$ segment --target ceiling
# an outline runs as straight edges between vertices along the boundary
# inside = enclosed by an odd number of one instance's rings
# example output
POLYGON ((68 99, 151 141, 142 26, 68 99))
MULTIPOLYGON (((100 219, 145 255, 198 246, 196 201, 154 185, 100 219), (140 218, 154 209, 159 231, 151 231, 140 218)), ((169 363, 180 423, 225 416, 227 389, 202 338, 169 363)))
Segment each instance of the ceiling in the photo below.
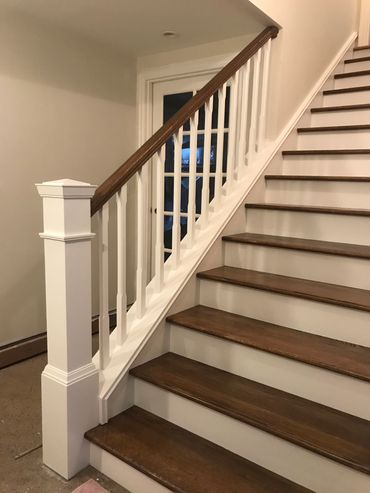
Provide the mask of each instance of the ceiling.
POLYGON ((134 57, 196 45, 250 33, 258 33, 261 29, 261 23, 266 24, 247 0, 101 0, 0 0, 0 5, 33 17, 45 22, 96 40, 114 47, 129 56, 134 57), (166 38, 161 34, 165 31, 176 31, 179 35, 174 38, 166 38))

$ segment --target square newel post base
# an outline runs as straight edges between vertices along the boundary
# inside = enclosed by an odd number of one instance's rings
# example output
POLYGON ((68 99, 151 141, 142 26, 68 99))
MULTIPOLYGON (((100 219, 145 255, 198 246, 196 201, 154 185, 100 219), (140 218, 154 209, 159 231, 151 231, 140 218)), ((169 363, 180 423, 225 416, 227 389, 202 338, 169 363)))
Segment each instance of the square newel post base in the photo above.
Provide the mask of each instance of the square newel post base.
POLYGON ((94 364, 90 364, 70 374, 66 374, 51 366, 47 365, 42 375, 42 422, 43 444, 43 463, 65 478, 70 479, 81 470, 89 465, 89 444, 84 438, 84 432, 96 426, 98 422, 98 393, 99 376, 94 364))

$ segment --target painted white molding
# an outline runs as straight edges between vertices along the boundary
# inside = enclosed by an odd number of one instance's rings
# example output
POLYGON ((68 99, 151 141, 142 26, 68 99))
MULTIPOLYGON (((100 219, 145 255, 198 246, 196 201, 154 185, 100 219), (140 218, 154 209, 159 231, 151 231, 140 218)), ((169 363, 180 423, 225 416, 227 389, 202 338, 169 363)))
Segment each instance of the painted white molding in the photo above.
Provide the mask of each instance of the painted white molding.
POLYGON ((369 44, 370 40, 370 0, 361 0, 360 10, 359 27, 359 35, 358 44, 361 46, 369 44))
POLYGON ((173 271, 171 258, 165 263, 165 270, 166 288, 158 296, 156 292, 154 280, 149 284, 147 290, 147 310, 143 318, 137 320, 135 310, 135 305, 128 315, 128 325, 130 329, 127 339, 122 346, 115 344, 115 330, 111 336, 111 359, 109 364, 103 372, 100 388, 99 397, 101 414, 100 419, 102 423, 108 421, 108 400, 119 383, 126 374, 142 349, 163 319, 177 297, 194 274, 196 270, 233 215, 244 202, 248 194, 282 146, 290 133, 296 128, 300 119, 307 110, 320 90, 353 43, 357 37, 357 33, 352 33, 340 49, 283 130, 276 140, 268 145, 264 152, 256 155, 256 159, 251 166, 247 166, 244 174, 239 177, 227 199, 222 197, 222 207, 215 212, 211 207, 208 223, 199 226, 197 237, 194 248, 188 250, 185 244, 181 245, 181 264, 177 270, 173 271))
POLYGON ((68 479, 89 464, 89 447, 84 438, 84 433, 98 423, 98 396, 99 374, 92 360, 91 317, 91 238, 90 201, 96 187, 91 185, 66 179, 37 185, 38 192, 43 199, 44 214, 44 231, 40 236, 44 239, 46 291, 48 363, 42 375, 43 452, 44 463, 59 474, 68 479))

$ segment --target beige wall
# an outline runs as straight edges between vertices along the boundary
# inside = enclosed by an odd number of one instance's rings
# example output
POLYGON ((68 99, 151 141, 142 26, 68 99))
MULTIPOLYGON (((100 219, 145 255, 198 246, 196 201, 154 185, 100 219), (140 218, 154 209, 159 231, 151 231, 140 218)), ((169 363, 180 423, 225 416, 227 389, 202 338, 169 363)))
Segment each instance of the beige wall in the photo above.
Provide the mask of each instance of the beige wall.
POLYGON ((269 128, 271 136, 277 135, 283 128, 298 107, 302 102, 330 62, 352 32, 357 30, 358 0, 250 0, 250 2, 260 9, 282 26, 282 30, 274 43, 274 49, 271 75, 269 128))
POLYGON ((0 197, 0 222, 1 226, 0 249, 0 345, 45 331, 43 261, 42 241, 37 237, 42 228, 42 205, 33 183, 66 177, 99 184, 135 149, 136 135, 136 67, 134 62, 100 45, 5 11, 0 11, 0 148, 1 152, 0 197))

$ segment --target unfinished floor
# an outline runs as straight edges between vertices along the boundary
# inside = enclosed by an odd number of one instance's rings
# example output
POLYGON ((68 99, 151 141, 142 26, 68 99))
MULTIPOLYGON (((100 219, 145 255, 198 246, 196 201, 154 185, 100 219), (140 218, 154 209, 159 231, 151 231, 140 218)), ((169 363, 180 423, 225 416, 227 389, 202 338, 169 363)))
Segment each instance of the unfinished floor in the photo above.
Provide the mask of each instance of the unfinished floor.
POLYGON ((0 375, 1 392, 0 397, 0 493, 69 493, 90 478, 94 479, 111 493, 127 493, 129 492, 101 474, 90 466, 68 482, 42 464, 42 449, 38 448, 21 457, 16 457, 41 445, 41 392, 40 379, 41 373, 46 363, 46 355, 42 355, 1 370, 0 375))

